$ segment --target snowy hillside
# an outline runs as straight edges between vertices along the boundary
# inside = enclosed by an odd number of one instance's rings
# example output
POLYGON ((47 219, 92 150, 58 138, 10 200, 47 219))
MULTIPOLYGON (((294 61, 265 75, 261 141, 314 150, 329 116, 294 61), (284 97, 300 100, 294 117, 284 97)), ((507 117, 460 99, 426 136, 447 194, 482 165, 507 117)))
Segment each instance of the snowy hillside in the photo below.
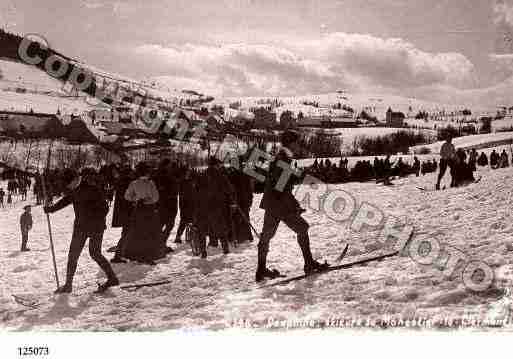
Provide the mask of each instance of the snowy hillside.
MULTIPOLYGON (((320 107, 326 108, 334 104, 340 103, 348 106, 352 108, 358 113, 363 110, 373 116, 376 116, 380 121, 384 121, 387 109, 390 107, 395 111, 400 111, 406 114, 414 116, 419 111, 438 111, 445 110, 451 112, 462 108, 452 104, 437 103, 414 98, 410 98, 388 94, 355 93, 343 92, 288 97, 277 97, 284 104, 277 109, 278 115, 283 111, 288 110, 297 113, 301 111, 305 114, 316 115, 324 110, 302 104, 303 101, 312 102, 318 102, 320 107)), ((256 106, 261 97, 245 97, 243 98, 232 98, 220 99, 221 102, 228 103, 237 101, 241 102, 242 107, 246 108, 256 106)), ((488 112, 493 109, 482 108, 473 108, 473 113, 488 112)))
MULTIPOLYGON (((40 206, 33 210, 35 224, 29 240, 30 253, 20 253, 18 216, 24 203, 18 203, 12 207, 0 211, 4 212, 0 219, 4 243, 0 252, 2 285, 0 296, 0 315, 2 328, 12 330, 128 330, 192 328, 225 329, 238 319, 247 319, 255 326, 265 325, 270 318, 289 320, 343 318, 373 318, 391 315, 403 318, 474 315, 483 316, 490 314, 500 298, 502 291, 492 290, 477 295, 465 289, 458 274, 446 279, 438 268, 418 264, 408 257, 395 257, 366 265, 313 277, 281 287, 257 289, 253 281, 256 264, 256 243, 242 245, 226 256, 217 249, 209 249, 209 257, 205 260, 192 257, 190 248, 184 244, 155 267, 132 264, 116 264, 115 269, 123 284, 171 280, 170 284, 128 292, 116 287, 102 296, 92 294, 98 280, 103 280, 101 272, 84 251, 79 263, 73 294, 57 296, 50 295, 55 286, 45 220, 40 206), (11 294, 34 295, 43 301, 37 309, 27 308, 14 302, 11 294)), ((504 274, 511 269, 513 257, 512 235, 513 231, 512 194, 513 168, 499 170, 481 170, 482 182, 467 187, 435 192, 421 192, 416 186, 434 186, 435 175, 397 180, 394 186, 387 187, 370 183, 353 183, 334 186, 352 194, 359 203, 366 201, 380 208, 388 215, 393 215, 412 223, 421 238, 435 237, 444 245, 449 245, 467 253, 471 258, 485 262, 495 269, 498 276, 497 287, 505 287, 504 274)), ((333 223, 326 215, 308 210, 305 217, 311 225, 310 232, 314 256, 335 262, 346 242, 350 244, 349 256, 343 261, 351 261, 356 256, 372 256, 380 247, 376 233, 365 229, 361 232, 351 231, 347 223, 333 223)), ((293 233, 282 225, 271 243, 269 265, 289 275, 302 272, 302 259, 293 233)), ((71 207, 51 216, 60 277, 64 277, 73 216, 71 207)), ((263 211, 257 208, 260 196, 256 197, 251 213, 253 223, 259 230, 262 226, 263 211)), ((103 250, 115 244, 119 236, 119 230, 107 229, 103 250)))
MULTIPOLYGON (((476 135, 466 136, 454 138, 452 142, 456 148, 469 149, 475 148, 477 149, 499 147, 504 145, 508 146, 513 143, 513 132, 498 132, 500 133, 495 133, 476 135)), ((439 153, 442 145, 444 141, 439 141, 433 144, 411 147, 415 152, 423 148, 429 148, 432 153, 439 153)))

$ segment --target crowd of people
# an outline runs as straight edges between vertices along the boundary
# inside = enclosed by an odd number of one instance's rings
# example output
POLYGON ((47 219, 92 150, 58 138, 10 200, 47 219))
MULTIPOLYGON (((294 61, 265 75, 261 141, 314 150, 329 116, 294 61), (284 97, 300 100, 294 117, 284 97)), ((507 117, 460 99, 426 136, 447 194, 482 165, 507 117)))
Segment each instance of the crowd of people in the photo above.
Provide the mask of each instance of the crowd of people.
POLYGON ((358 160, 352 168, 348 168, 348 159, 340 158, 338 164, 329 159, 315 159, 313 164, 303 169, 306 173, 319 179, 326 183, 364 182, 374 180, 378 183, 390 183, 390 179, 394 177, 403 177, 415 174, 417 176, 433 173, 440 169, 441 179, 449 166, 451 175, 454 180, 450 185, 457 186, 475 180, 473 173, 477 170, 477 166, 489 166, 493 169, 510 167, 508 153, 504 150, 499 154, 494 149, 489 158, 483 151, 479 154, 475 149, 469 150, 457 149, 453 146, 448 154, 442 151, 440 162, 433 158, 421 161, 415 155, 411 163, 405 162, 401 156, 392 161, 391 156, 381 157, 375 157, 373 161, 367 160, 358 160))
POLYGON ((383 158, 375 157, 373 161, 367 160, 358 160, 350 170, 348 167, 348 160, 344 158, 340 159, 338 165, 328 159, 322 160, 315 159, 314 163, 304 169, 308 174, 314 176, 326 183, 330 183, 361 182, 373 180, 388 183, 391 177, 403 177, 414 174, 417 176, 437 171, 437 163, 434 159, 421 162, 415 155, 412 164, 407 163, 402 157, 398 157, 395 161, 391 161, 391 156, 387 156, 383 158))
POLYGON ((12 204, 16 198, 22 201, 27 201, 27 195, 31 185, 31 179, 27 176, 22 174, 18 174, 18 175, 6 178, 7 182, 7 187, 5 191, 4 188, 0 188, 0 207, 4 208, 5 204, 12 204))
MULTIPOLYGON (((324 267, 313 259, 309 248, 308 225, 301 216, 303 210, 292 195, 292 186, 300 182, 302 178, 293 176, 285 186, 285 191, 276 191, 271 182, 280 182, 279 166, 273 161, 268 169, 265 184, 259 184, 250 176, 236 167, 227 167, 215 158, 211 158, 204 169, 194 168, 165 158, 158 163, 140 162, 135 166, 110 164, 99 169, 85 168, 78 173, 70 169, 54 170, 35 175, 34 194, 38 204, 44 203, 46 213, 52 213, 73 204, 75 219, 68 259, 66 283, 58 289, 59 293, 70 293, 79 257, 88 238, 89 253, 107 275, 107 281, 99 287, 100 292, 119 283, 109 261, 101 253, 103 234, 107 227, 107 214, 112 206, 112 228, 121 228, 121 234, 116 246, 108 250, 114 253, 110 263, 123 263, 130 261, 151 265, 173 252, 169 238, 180 214, 174 244, 181 245, 186 240, 193 244, 193 253, 205 259, 208 255, 207 247, 221 247, 223 254, 228 254, 232 246, 253 240, 250 212, 254 193, 261 190, 264 194, 260 207, 267 211, 259 243, 259 261, 256 280, 278 277, 280 272, 266 268, 266 259, 270 240, 276 232, 278 224, 282 221, 298 235, 298 241, 305 260, 305 272, 324 267), (55 197, 61 198, 53 203, 55 197)), ((327 183, 375 180, 389 185, 391 177, 418 176, 439 170, 436 188, 440 189, 440 182, 448 168, 451 175, 451 186, 459 186, 473 181, 477 166, 489 165, 486 154, 456 149, 449 138, 441 148, 439 165, 434 159, 421 162, 415 155, 412 163, 405 162, 401 156, 392 161, 390 156, 359 161, 350 169, 346 158, 340 158, 338 164, 328 160, 315 160, 313 164, 298 173, 309 174, 327 183)), ((28 177, 18 176, 8 181, 8 194, 26 193, 31 182, 28 177)), ((28 232, 32 226, 29 206, 25 206, 20 223, 22 234, 22 252, 27 250, 28 232)), ((509 167, 509 160, 505 151, 500 155, 493 150, 489 162, 492 168, 509 167)), ((275 159, 292 164, 292 154, 286 147, 281 149, 275 159)), ((292 139, 281 139, 291 146, 298 142, 294 134, 292 139)), ((244 166, 245 156, 238 157, 240 165, 244 166)), ((0 200, 4 191, 0 188, 0 200)))

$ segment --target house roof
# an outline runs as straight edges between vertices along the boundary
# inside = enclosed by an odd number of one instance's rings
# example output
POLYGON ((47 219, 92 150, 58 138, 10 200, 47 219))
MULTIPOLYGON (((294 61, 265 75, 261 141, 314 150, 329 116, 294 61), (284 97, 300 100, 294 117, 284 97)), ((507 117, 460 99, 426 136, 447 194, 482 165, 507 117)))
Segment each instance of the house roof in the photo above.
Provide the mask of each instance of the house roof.
POLYGON ((36 112, 32 112, 14 111, 0 111, 0 115, 27 115, 39 117, 56 117, 56 114, 40 113, 36 112))

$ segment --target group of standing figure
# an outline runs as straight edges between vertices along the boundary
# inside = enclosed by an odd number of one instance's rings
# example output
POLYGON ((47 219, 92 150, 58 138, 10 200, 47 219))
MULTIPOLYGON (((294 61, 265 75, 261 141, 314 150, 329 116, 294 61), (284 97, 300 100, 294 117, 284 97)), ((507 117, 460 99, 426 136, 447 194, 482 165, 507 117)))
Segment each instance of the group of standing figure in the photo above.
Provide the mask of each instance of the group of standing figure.
MULTIPOLYGON (((224 254, 230 253, 229 244, 253 240, 249 214, 253 199, 254 186, 253 179, 238 168, 227 168, 215 159, 210 159, 208 168, 202 171, 181 167, 169 160, 163 160, 156 169, 145 163, 139 163, 133 171, 129 166, 104 168, 98 172, 90 168, 85 168, 67 184, 62 198, 53 205, 47 203, 44 207, 45 213, 53 213, 70 205, 74 207, 75 219, 68 257, 66 281, 55 293, 68 293, 72 291, 73 281, 79 257, 88 238, 90 256, 106 274, 108 280, 99 286, 98 291, 102 292, 112 286, 118 285, 119 281, 111 265, 101 252, 103 236, 107 227, 106 220, 109 210, 110 194, 114 195, 113 227, 122 227, 121 236, 114 250, 115 254, 111 262, 124 262, 128 260, 154 265, 157 260, 174 251, 167 243, 179 209, 180 221, 174 243, 180 244, 185 227, 194 226, 198 232, 201 257, 207 257, 206 237, 210 238, 209 245, 215 247, 220 243, 224 254)), ((283 184, 281 180, 282 168, 281 162, 291 165, 293 154, 290 149, 297 145, 299 137, 296 133, 287 130, 282 136, 283 145, 269 168, 260 208, 265 210, 263 229, 259 236, 256 281, 279 276, 278 270, 267 268, 267 256, 271 239, 276 233, 279 223, 283 222, 297 234, 298 243, 304 258, 304 269, 306 273, 323 270, 329 266, 314 260, 310 247, 308 224, 301 215, 303 211, 292 193, 292 188, 297 179, 290 178, 283 184)))

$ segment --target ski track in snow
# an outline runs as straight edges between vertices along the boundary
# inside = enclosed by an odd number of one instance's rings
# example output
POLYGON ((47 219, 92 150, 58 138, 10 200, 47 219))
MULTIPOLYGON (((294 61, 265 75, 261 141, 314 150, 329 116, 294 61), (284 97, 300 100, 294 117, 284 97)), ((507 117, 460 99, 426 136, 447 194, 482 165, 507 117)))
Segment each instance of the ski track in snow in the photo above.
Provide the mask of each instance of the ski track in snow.
MULTIPOLYGON (((256 324, 264 324, 271 318, 282 320, 377 317, 389 314, 408 318, 439 315, 448 316, 487 313, 500 296, 495 290, 477 296, 464 288, 458 275, 446 279, 438 268, 417 265, 410 257, 395 257, 353 268, 320 275, 279 287, 258 289, 254 281, 256 262, 256 242, 241 245, 228 255, 223 255, 220 249, 209 248, 209 257, 205 260, 193 257, 187 244, 178 245, 177 251, 153 266, 130 264, 113 264, 123 285, 172 279, 170 284, 144 288, 131 292, 115 288, 101 295, 95 295, 96 282, 104 280, 103 274, 88 255, 87 244, 80 258, 72 295, 54 296, 55 283, 45 217, 40 206, 33 208, 34 227, 30 234, 29 245, 31 252, 20 253, 19 215, 24 202, 18 202, 0 212, 0 226, 3 236, 0 252, 1 272, 0 320, 3 330, 103 330, 112 331, 180 329, 228 329, 232 320, 247 319, 256 324), (24 307, 14 301, 11 294, 32 296, 41 300, 38 309, 24 307)), ((472 258, 488 262, 494 269, 502 270, 511 264, 513 223, 511 215, 513 168, 497 170, 479 169, 482 182, 462 188, 422 192, 417 187, 433 187, 436 174, 398 179, 389 187, 369 183, 350 183, 335 186, 351 193, 360 203, 366 200, 385 212, 413 223, 418 236, 434 236, 442 242, 464 251, 472 258)), ((347 242, 351 245, 346 262, 352 257, 381 249, 377 232, 367 231, 356 233, 350 230, 349 223, 335 223, 323 214, 308 210, 304 216, 310 224, 311 243, 314 256, 334 263, 347 242)), ((289 275, 301 274, 303 263, 294 234, 283 223, 271 243, 268 264, 289 275)), ((69 207, 51 216, 60 281, 65 279, 67 253, 72 229, 73 210, 69 207)), ((103 248, 108 259, 113 255, 105 250, 116 243, 121 230, 109 228, 105 233, 103 248)), ((262 195, 256 195, 251 213, 254 226, 261 229, 264 212, 257 208, 262 195)), ((447 173, 444 185, 449 186, 447 173)))

